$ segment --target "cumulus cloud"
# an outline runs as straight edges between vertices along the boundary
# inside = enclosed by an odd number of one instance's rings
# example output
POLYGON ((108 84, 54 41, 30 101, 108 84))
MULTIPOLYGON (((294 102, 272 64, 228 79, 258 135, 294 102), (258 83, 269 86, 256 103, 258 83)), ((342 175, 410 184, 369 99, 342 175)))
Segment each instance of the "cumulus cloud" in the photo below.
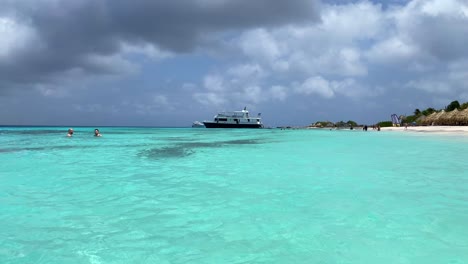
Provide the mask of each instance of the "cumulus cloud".
MULTIPOLYGON (((463 45, 468 42, 468 12, 468 2, 460 0, 413 0, 404 5, 393 6, 385 10, 381 4, 364 1, 342 5, 324 5, 321 17, 321 23, 295 26, 288 26, 266 30, 257 29, 244 33, 239 42, 245 56, 250 60, 259 62, 262 67, 278 73, 283 72, 297 77, 293 81, 301 82, 300 77, 317 76, 308 79, 294 89, 306 94, 315 93, 327 98, 333 98, 337 91, 327 84, 322 76, 340 83, 342 79, 347 79, 347 85, 341 86, 354 88, 343 89, 343 95, 352 97, 383 94, 383 87, 391 88, 387 85, 370 83, 363 85, 353 85, 348 80, 362 79, 369 74, 369 68, 378 73, 391 70, 392 82, 397 82, 406 87, 422 87, 418 84, 419 73, 428 74, 442 71, 451 76, 451 71, 446 65, 467 58, 468 50, 463 45), (280 62, 287 66, 280 71, 271 65, 280 62), (409 74, 413 74, 413 80, 409 80, 409 74)), ((456 90, 462 83, 443 81, 448 90, 456 90)), ((437 93, 443 90, 435 83, 424 87, 434 87, 434 89, 425 88, 424 91, 437 93)), ((368 79, 375 79, 373 75, 368 79)))
POLYGON ((203 105, 208 106, 217 106, 225 105, 227 102, 227 98, 223 97, 224 94, 215 93, 209 92, 198 92, 194 94, 193 95, 193 96, 195 100, 203 105))
POLYGON ((19 82, 32 84, 50 82, 65 71, 80 69, 90 75, 112 74, 126 72, 131 61, 123 62, 122 52, 138 52, 158 58, 164 57, 171 53, 181 53, 190 52, 203 43, 204 36, 231 30, 239 30, 260 26, 265 27, 318 19, 316 1, 272 2, 266 0, 254 1, 241 0, 207 1, 154 1, 138 0, 134 1, 116 0, 95 1, 91 0, 75 1, 55 0, 30 0, 20 1, 0 0, 0 32, 2 36, 0 43, 0 80, 0 89, 12 88, 19 82))
POLYGON ((448 83, 437 80, 432 79, 428 79, 424 80, 425 79, 421 80, 415 80, 411 81, 406 84, 406 87, 411 88, 419 89, 425 91, 435 93, 439 93, 444 94, 450 92, 452 86, 448 83))
POLYGON ((243 104, 254 104, 272 99, 272 98, 280 100, 284 99, 286 97, 284 88, 277 86, 272 87, 269 92, 265 87, 266 86, 265 79, 267 76, 264 69, 257 64, 242 64, 238 65, 235 65, 229 68, 222 74, 210 74, 204 77, 203 84, 204 90, 195 92, 193 96, 197 101, 205 105, 214 105, 218 106, 225 105, 234 105, 240 102, 243 104))
POLYGON ((411 89, 416 89, 427 92, 432 94, 441 95, 451 96, 453 98, 457 98, 460 94, 464 94, 468 93, 468 60, 464 60, 462 61, 458 61, 453 63, 449 63, 443 71, 415 79, 410 81, 405 84, 405 87, 411 89))
POLYGON ((431 59, 436 59, 440 62, 446 62, 459 59, 468 55, 465 45, 468 40, 468 27, 465 26, 468 22, 468 2, 461 0, 413 0, 405 6, 393 9, 386 14, 386 19, 388 22, 388 36, 381 41, 376 43, 371 50, 370 57, 380 59, 382 63, 386 61, 393 62, 403 61, 405 63, 410 60, 427 61, 431 59))
POLYGON ((251 79, 255 80, 257 79, 264 78, 266 74, 264 70, 257 64, 244 64, 242 65, 238 65, 233 67, 228 70, 228 74, 234 77, 234 78, 245 79, 251 79))
POLYGON ((221 76, 217 75, 209 75, 204 78, 204 86, 207 90, 216 92, 220 92, 226 90, 226 87, 224 83, 224 79, 221 76))
POLYGON ((376 96, 381 94, 383 89, 379 88, 381 87, 372 89, 363 84, 359 84, 355 79, 349 78, 337 81, 338 80, 328 80, 320 76, 315 76, 307 79, 302 83, 296 86, 294 91, 299 94, 308 95, 318 95, 324 98, 332 98, 336 96, 340 95, 355 99, 358 98, 363 98, 376 96))
MULTIPOLYGON (((449 44, 456 36, 450 36, 442 41, 427 39, 429 32, 421 35, 417 32, 427 32, 428 18, 443 22, 442 27, 429 27, 441 34, 452 34, 443 31, 464 33, 465 17, 464 8, 467 4, 456 0, 445 1, 435 0, 427 1, 415 0, 403 5, 397 5, 385 8, 382 4, 369 1, 360 1, 339 5, 323 5, 320 23, 310 23, 270 28, 257 28, 245 31, 231 40, 230 45, 238 48, 244 62, 249 62, 232 67, 223 73, 218 72, 215 79, 211 79, 211 85, 206 85, 206 76, 204 87, 209 91, 214 91, 214 87, 223 87, 215 93, 206 94, 206 100, 214 104, 226 104, 232 101, 247 100, 251 103, 258 103, 263 100, 282 101, 294 94, 315 95, 331 100, 341 96, 357 100, 384 95, 399 86, 399 92, 414 89, 418 91, 436 94, 462 92, 467 75, 461 70, 454 70, 447 66, 461 59, 445 56, 431 46, 440 42, 449 44), (436 78, 421 78, 422 74, 439 72, 436 78), (456 23, 451 26, 443 23, 447 19, 456 23), (457 81, 446 76, 458 75, 457 81), (453 6, 462 6, 461 11, 453 6), (250 91, 240 87, 251 87, 250 91), (256 95, 249 98, 249 92, 256 95)), ((466 49, 453 52, 462 58, 466 49)), ((448 55, 450 47, 441 45, 448 55)), ((455 43, 464 41, 456 38, 455 43)))
POLYGON ((326 98, 330 98, 334 96, 334 92, 329 82, 320 76, 316 76, 307 79, 300 85, 295 89, 296 91, 297 92, 302 94, 309 95, 314 93, 326 98))
POLYGON ((249 31, 242 35, 239 41, 239 45, 244 53, 248 56, 257 60, 266 63, 272 63, 280 57, 284 51, 282 51, 280 47, 280 43, 275 39, 273 35, 268 32, 264 29, 255 29, 250 31, 249 31))
POLYGON ((380 6, 366 1, 340 6, 331 6, 323 5, 323 11, 321 15, 321 23, 311 23, 300 25, 278 27, 270 29, 255 29, 245 32, 236 40, 234 45, 240 47, 243 54, 249 59, 260 63, 262 67, 280 73, 301 73, 306 75, 325 74, 331 74, 341 76, 365 76, 368 72, 362 48, 362 42, 381 38, 387 21, 380 6))
MULTIPOLYGON (((231 107, 263 105, 273 111, 278 104, 289 103, 295 105, 303 99, 302 109, 320 107, 319 103, 309 104, 310 99, 316 96, 336 103, 361 102, 375 96, 375 101, 413 106, 416 97, 423 108, 441 100, 463 98, 468 94, 468 48, 468 2, 464 0, 370 0, 294 1, 200 0, 188 1, 104 0, 100 1, 28 0, 21 1, 0 0, 0 95, 13 94, 12 90, 34 91, 46 98, 76 96, 75 91, 88 85, 100 88, 102 78, 122 75, 125 80, 112 82, 122 94, 128 89, 129 104, 144 115, 169 108, 156 109, 154 105, 191 108, 195 104, 204 108, 230 109, 231 107), (165 84, 169 78, 173 83, 165 84)), ((390 107, 378 106, 382 110, 390 107)))
POLYGON ((121 44, 121 53, 124 54, 140 54, 150 58, 157 61, 157 60, 161 60, 169 58, 173 56, 173 53, 169 52, 170 51, 165 51, 150 43, 143 43, 135 44, 125 43, 125 42, 121 44))
POLYGON ((288 95, 288 88, 283 86, 277 85, 273 85, 269 90, 270 95, 272 99, 282 101, 286 100, 286 99, 288 95))
POLYGON ((387 64, 385 63, 394 64, 406 64, 418 56, 420 52, 418 47, 411 44, 400 38, 396 37, 391 37, 375 44, 366 54, 366 55, 371 62, 382 64, 387 64))
POLYGON ((0 34, 2 37, 0 40, 0 59, 7 60, 14 56, 26 48, 27 44, 32 42, 34 43, 37 38, 36 33, 33 28, 29 27, 28 25, 19 23, 15 20, 11 18, 7 17, 0 17, 0 34))
POLYGON ((256 82, 249 79, 244 79, 237 75, 235 69, 228 70, 231 74, 224 77, 220 75, 209 75, 204 78, 204 91, 198 91, 193 94, 194 99, 204 105, 212 105, 219 106, 229 104, 239 100, 242 102, 258 102, 262 98, 261 93, 261 88, 256 85, 256 82), (234 74, 234 79, 232 75, 232 74, 234 74))

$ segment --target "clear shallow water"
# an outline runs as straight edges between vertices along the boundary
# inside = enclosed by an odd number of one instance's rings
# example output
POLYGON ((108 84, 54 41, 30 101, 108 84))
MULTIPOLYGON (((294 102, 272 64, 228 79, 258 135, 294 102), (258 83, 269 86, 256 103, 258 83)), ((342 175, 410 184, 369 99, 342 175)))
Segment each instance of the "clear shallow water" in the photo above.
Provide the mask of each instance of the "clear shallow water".
POLYGON ((468 263, 468 138, 411 133, 313 130, 245 130, 130 128, 101 128, 103 138, 92 137, 93 128, 76 128, 74 138, 66 138, 66 128, 5 128, 0 128, 0 263, 468 263))

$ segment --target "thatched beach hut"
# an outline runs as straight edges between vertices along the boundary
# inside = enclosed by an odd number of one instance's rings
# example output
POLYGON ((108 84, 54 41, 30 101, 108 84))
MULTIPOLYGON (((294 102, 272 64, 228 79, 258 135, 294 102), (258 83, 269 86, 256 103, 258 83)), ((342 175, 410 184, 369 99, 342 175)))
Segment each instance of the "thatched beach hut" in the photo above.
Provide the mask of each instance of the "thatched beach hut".
POLYGON ((439 125, 439 119, 445 112, 443 109, 442 111, 433 113, 428 116, 427 117, 424 121, 423 125, 439 125))
POLYGON ((468 125, 468 107, 467 109, 461 110, 456 109, 452 111, 448 112, 443 110, 439 112, 435 112, 425 117, 418 118, 418 122, 423 125, 436 125, 459 126, 463 126, 468 125))
POLYGON ((427 116, 421 115, 418 119, 417 117, 416 123, 419 124, 426 124, 426 122, 427 116))
POLYGON ((446 112, 438 118, 437 123, 440 125, 450 125, 450 126, 454 125, 458 125, 456 119, 457 115, 459 114, 459 110, 457 109, 454 110, 449 112, 446 112))
POLYGON ((463 110, 458 112, 457 117, 456 115, 455 119, 459 126, 460 125, 468 125, 468 108, 467 108, 463 110))

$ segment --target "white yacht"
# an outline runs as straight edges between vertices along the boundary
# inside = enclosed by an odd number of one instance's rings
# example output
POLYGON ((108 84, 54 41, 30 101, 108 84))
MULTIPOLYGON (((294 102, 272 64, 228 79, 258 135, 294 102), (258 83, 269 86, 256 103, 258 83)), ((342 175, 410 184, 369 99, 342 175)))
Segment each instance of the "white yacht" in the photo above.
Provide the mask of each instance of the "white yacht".
POLYGON ((240 111, 226 112, 221 112, 214 116, 214 121, 204 121, 203 123, 206 128, 264 128, 261 120, 260 113, 256 116, 252 117, 249 114, 248 110, 244 109, 240 111))

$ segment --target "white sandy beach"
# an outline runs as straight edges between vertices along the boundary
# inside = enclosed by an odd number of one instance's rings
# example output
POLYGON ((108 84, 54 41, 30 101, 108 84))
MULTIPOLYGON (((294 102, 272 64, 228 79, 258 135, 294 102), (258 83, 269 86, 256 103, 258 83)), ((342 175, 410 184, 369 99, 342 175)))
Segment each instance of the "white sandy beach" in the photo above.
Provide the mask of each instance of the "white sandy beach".
POLYGON ((381 130, 384 131, 389 131, 410 132, 424 132, 431 133, 444 134, 448 134, 461 135, 468 136, 468 126, 408 126, 406 130, 405 127, 382 127, 381 130))

